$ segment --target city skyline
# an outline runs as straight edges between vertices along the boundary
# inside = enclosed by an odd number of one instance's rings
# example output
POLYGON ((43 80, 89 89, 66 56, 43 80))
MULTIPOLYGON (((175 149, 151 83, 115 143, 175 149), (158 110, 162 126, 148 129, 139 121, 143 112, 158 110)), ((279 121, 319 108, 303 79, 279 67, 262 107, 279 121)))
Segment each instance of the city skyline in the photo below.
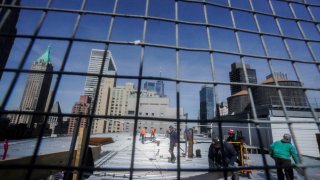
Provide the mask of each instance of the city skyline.
MULTIPOLYGON (((73 93, 73 95, 80 97, 78 96, 83 95, 84 95, 83 90, 80 90, 77 95, 76 95, 73 93), (83 92, 80 92, 81 91, 83 92)), ((192 110, 198 112, 200 108, 200 106, 198 107, 195 106, 192 108, 196 110, 192 110), (196 109, 197 107, 199 109, 196 109)), ((63 108, 62 107, 62 112, 67 113, 71 112, 71 110, 69 111, 63 108)), ((191 118, 197 119, 198 115, 198 114, 192 116, 192 113, 189 112, 191 114, 191 118)), ((221 100, 219 102, 215 102, 217 103, 225 101, 227 101, 228 95, 226 98, 221 100)), ((119 81, 122 82, 118 85, 122 85, 126 83, 128 83, 122 80, 119 81)), ((83 88, 81 89, 85 89, 85 80, 83 80, 82 85, 83 83, 83 88)), ((150 83, 150 80, 146 80, 142 82, 142 86, 145 86, 143 85, 144 83, 149 81, 150 83)), ((99 49, 93 48, 95 49, 91 49, 90 54, 92 53, 92 50, 97 50, 99 49)), ((57 99, 57 95, 55 101, 57 101, 61 102, 61 100, 57 99)), ((13 107, 11 108, 15 109, 18 107, 13 107)), ((231 93, 232 92, 228 93, 230 97, 231 93)), ((114 64, 114 61, 112 57, 112 61, 114 64)), ((174 99, 171 95, 171 98, 169 99, 174 99)), ((229 89, 228 91, 230 91, 230 89, 231 88, 226 88, 229 89)), ((103 50, 98 50, 101 51, 105 51, 103 50)), ((50 58, 54 59, 53 57, 50 58)), ((235 61, 233 64, 236 63, 235 61)), ((260 73, 256 74, 259 75, 259 74, 260 73)), ((153 82, 156 83, 156 82, 157 81, 153 82)), ((136 84, 135 84, 136 86, 138 85, 136 84)), ((197 90, 200 91, 200 89, 197 90)), ((73 92, 74 92, 75 91, 71 91, 73 92)), ((106 64, 108 64, 107 62, 106 64)), ((254 69, 253 67, 252 69, 254 69)), ((83 77, 82 79, 84 79, 83 77)), ((71 101, 70 103, 72 103, 71 101)), ((189 111, 185 111, 187 112, 189 111)), ((51 46, 50 47, 51 49, 51 46)), ((102 87, 102 84, 101 85, 102 87)), ((200 99, 199 100, 200 102, 200 99)))
MULTIPOLYGON (((179 51, 179 72, 177 73, 175 49, 161 49, 150 46, 145 47, 142 76, 158 77, 161 70, 161 78, 192 80, 190 81, 208 81, 229 82, 228 75, 231 63, 241 62, 234 32, 230 29, 225 29, 211 26, 210 30, 213 49, 218 52, 213 52, 214 77, 212 71, 209 52, 190 51, 184 50, 179 51), (224 54, 220 51, 230 52, 234 54, 224 54)), ((108 47, 117 61, 118 75, 139 76, 141 45, 125 44, 139 40, 143 43, 143 19, 129 19, 122 17, 116 17, 110 41, 124 42, 124 44, 111 43, 108 47)), ((262 33, 272 33, 264 36, 266 45, 269 51, 269 56, 275 72, 282 72, 287 74, 289 79, 297 80, 292 64, 287 61, 277 60, 283 58, 290 58, 279 35, 281 35, 274 21, 270 20, 271 16, 258 14, 257 17, 262 33)), ((245 55, 243 60, 259 72, 256 76, 259 84, 270 72, 259 37, 254 34, 250 34, 240 31, 239 36, 240 40, 243 45, 241 54, 245 55), (259 56, 255 57, 246 56, 247 54, 259 56), (244 43, 248 41, 252 43, 244 43)), ((77 101, 83 90, 85 84, 84 77, 68 75, 63 75, 57 92, 55 101, 59 101, 63 112, 71 112, 73 102, 77 101), (68 97, 69 101, 63 101, 68 97)), ((242 11, 235 11, 235 26, 231 20, 230 14, 225 7, 209 6, 209 24, 241 28, 245 30, 258 31, 252 16, 242 11), (213 14, 212 9, 221 13, 213 14), (241 21, 247 17, 248 21, 241 21)), ((91 49, 105 49, 105 43, 86 42, 74 41, 64 70, 74 72, 87 72, 91 49)), ((49 12, 38 35, 57 36, 63 38, 71 35, 76 16, 68 13, 49 12), (62 30, 56 31, 57 26, 62 30)), ((44 39, 38 39, 34 42, 23 69, 28 69, 34 59, 42 53, 49 43, 53 46, 52 55, 54 70, 59 71, 68 45, 67 41, 44 39)), ((82 17, 75 38, 100 39, 106 38, 108 28, 111 17, 101 17, 90 14, 82 17)), ((148 20, 148 26, 144 42, 170 46, 175 44, 174 23, 169 22, 148 20)), ((179 33, 179 46, 208 50, 208 45, 204 27, 197 27, 181 23, 179 33), (198 36, 190 36, 191 31, 198 36)), ((180 106, 185 108, 191 119, 197 119, 199 106, 195 102, 199 102, 198 94, 202 84, 180 83, 180 106)), ((17 34, 32 35, 40 18, 41 12, 22 10, 17 25, 17 34)), ((300 65, 296 67, 305 87, 315 89, 320 87, 319 83, 313 83, 320 81, 317 68, 311 64, 296 63, 300 65)), ((170 1, 154 1, 149 4, 149 15, 162 18, 174 19, 174 3, 170 1), (162 10, 156 9, 160 5, 167 7, 162 10)), ((22 56, 29 42, 27 38, 16 38, 14 45, 7 64, 6 68, 17 68, 22 56)), ((187 12, 189 3, 179 2, 181 6, 179 13, 179 19, 194 22, 204 22, 203 10, 200 5, 194 5, 194 12, 187 12)), ((291 58, 306 61, 312 61, 311 55, 306 48, 300 41, 288 40, 289 50, 294 51, 291 58)), ((19 77, 17 84, 6 107, 9 110, 14 110, 22 96, 23 85, 26 80, 26 74, 22 73, 19 77)), ((124 6, 125 2, 119 1, 118 13, 125 13, 143 15, 145 6, 142 1, 130 6, 124 6)), ((112 12, 113 2, 93 2, 89 1, 85 9, 106 12, 112 12)), ((298 38, 302 37, 301 33, 297 27, 280 18, 280 25, 289 37, 298 38), (288 27, 292 27, 292 32, 288 32, 288 27)), ((164 81, 166 90, 165 94, 170 96, 170 106, 176 106, 177 95, 175 82, 169 81, 164 81)), ((0 101, 1 103, 14 74, 10 72, 4 72, 4 77, 0 83, 0 101)), ((217 101, 225 101, 230 94, 228 85, 217 85, 217 101)), ((63 8, 80 7, 80 1, 74 0, 63 3, 57 1, 53 2, 52 7, 63 8)), ((304 33, 311 39, 315 39, 319 37, 310 26, 303 26, 304 33)), ((263 1, 258 2, 253 1, 254 7, 263 12, 271 12, 270 7, 258 4, 266 5, 263 1)), ((44 7, 46 2, 40 1, 22 1, 20 5, 44 7)), ((315 42, 309 42, 317 59, 320 58, 319 44, 315 42)), ((119 85, 124 85, 127 81, 138 85, 138 80, 118 79, 119 85)), ((320 93, 316 90, 307 92, 311 98, 320 98, 320 93)), ((245 3, 241 5, 232 0, 233 6, 250 9, 249 5, 245 3)), ((285 6, 283 2, 272 2, 276 8, 276 13, 280 12, 278 7, 285 6)), ((292 17, 292 12, 280 13, 281 16, 292 17)), ((300 9, 293 9, 297 11, 304 13, 300 9)), ((53 84, 57 76, 54 74, 53 84)), ((311 12, 316 12, 313 8, 311 12)))
POLYGON ((3 168, 1 175, 10 179, 47 179, 53 178, 68 179, 72 177, 76 179, 126 178, 133 179, 182 179, 195 178, 228 179, 229 169, 221 168, 218 173, 211 165, 212 141, 217 139, 237 151, 237 162, 224 165, 238 167, 238 172, 230 173, 250 179, 273 179, 276 175, 277 163, 270 154, 265 153, 268 147, 289 134, 291 143, 296 149, 300 165, 294 170, 295 178, 319 179, 320 166, 314 166, 320 162, 320 52, 320 0, 116 0, 0 0, 0 140, 4 140, 4 148, 0 148, 3 167, 10 163, 10 170, 3 168), (16 166, 19 162, 29 159, 28 163, 16 166), (177 157, 170 160, 172 153, 177 157))

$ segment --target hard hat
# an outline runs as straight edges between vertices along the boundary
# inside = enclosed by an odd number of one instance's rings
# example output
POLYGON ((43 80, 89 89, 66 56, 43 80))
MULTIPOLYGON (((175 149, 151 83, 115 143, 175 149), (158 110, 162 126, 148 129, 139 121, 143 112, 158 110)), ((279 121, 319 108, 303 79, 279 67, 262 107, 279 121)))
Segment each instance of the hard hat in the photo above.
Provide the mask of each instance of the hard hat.
POLYGON ((287 133, 286 132, 283 136, 282 142, 283 141, 289 143, 291 142, 291 135, 287 133))
POLYGON ((228 134, 234 134, 234 130, 230 128, 228 131, 228 134))

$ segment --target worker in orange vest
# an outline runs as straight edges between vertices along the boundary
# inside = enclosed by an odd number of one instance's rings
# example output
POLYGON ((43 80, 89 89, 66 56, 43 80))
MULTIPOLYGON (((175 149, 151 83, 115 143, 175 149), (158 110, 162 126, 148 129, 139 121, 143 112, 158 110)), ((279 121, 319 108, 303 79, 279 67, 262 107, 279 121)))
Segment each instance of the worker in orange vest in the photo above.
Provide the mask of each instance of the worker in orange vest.
POLYGON ((145 140, 146 131, 143 127, 140 131, 140 135, 142 142, 143 145, 145 140))
POLYGON ((156 128, 154 128, 152 127, 150 131, 151 137, 152 142, 155 138, 156 128))

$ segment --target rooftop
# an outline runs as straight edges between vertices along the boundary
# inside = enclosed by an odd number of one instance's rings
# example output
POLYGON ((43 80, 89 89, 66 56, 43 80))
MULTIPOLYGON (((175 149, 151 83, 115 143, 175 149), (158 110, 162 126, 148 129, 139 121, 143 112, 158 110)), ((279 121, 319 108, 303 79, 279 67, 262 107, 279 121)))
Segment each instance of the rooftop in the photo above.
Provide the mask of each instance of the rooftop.
MULTIPOLYGON (((168 151, 169 147, 169 139, 162 135, 158 135, 157 139, 161 141, 158 147, 157 144, 148 140, 143 145, 137 136, 136 141, 136 146, 135 153, 134 168, 143 168, 156 169, 151 171, 134 171, 133 176, 134 179, 176 179, 178 172, 173 170, 177 169, 177 163, 168 162, 168 158, 170 155, 168 151)), ((103 156, 95 162, 95 167, 110 168, 130 168, 132 145, 132 134, 124 133, 108 133, 110 134, 94 135, 100 137, 112 137, 115 142, 111 144, 103 145, 101 149, 101 153, 103 156)), ((196 143, 193 150, 200 149, 202 157, 200 158, 186 158, 181 156, 180 161, 180 165, 181 169, 188 168, 195 168, 192 172, 181 171, 181 178, 185 179, 196 176, 217 176, 217 173, 208 173, 204 171, 197 171, 197 169, 204 169, 208 168, 208 160, 207 156, 210 143, 210 138, 195 136, 196 143)), ((32 155, 36 140, 37 139, 27 139, 29 140, 9 141, 9 147, 8 158, 17 158, 32 155)), ((43 143, 40 149, 40 154, 45 154, 63 151, 68 151, 70 145, 71 137, 60 137, 58 138, 47 138, 43 139, 43 143)), ((95 171, 93 175, 88 179, 95 180, 103 178, 106 179, 127 179, 129 175, 129 171, 95 171)), ((249 154, 250 161, 246 162, 251 165, 256 166, 263 166, 263 163, 261 154, 249 154)), ((308 168, 307 172, 311 178, 318 179, 320 178, 320 168, 308 168)), ((253 179, 267 179, 264 170, 255 170, 253 173, 253 179)), ((320 161, 312 158, 303 157, 303 162, 307 165, 318 165, 320 161)), ((267 165, 274 165, 274 161, 267 155, 267 165)), ((183 153, 185 149, 185 143, 180 143, 180 153, 183 153)), ((271 169, 271 175, 273 179, 276 179, 276 171, 271 169)), ((296 171, 295 173, 296 179, 304 179, 296 171)), ((242 175, 240 179, 248 179, 247 176, 242 175)), ((175 147, 175 154, 177 154, 176 149, 175 147)), ((2 147, 0 153, 2 153, 2 147)))

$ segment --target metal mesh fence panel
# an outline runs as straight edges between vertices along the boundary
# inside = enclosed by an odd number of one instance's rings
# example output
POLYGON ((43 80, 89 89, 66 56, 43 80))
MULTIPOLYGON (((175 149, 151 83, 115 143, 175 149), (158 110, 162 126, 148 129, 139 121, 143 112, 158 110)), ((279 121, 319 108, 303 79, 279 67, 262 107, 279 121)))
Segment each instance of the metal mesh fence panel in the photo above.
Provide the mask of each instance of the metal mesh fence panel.
MULTIPOLYGON (((319 18, 320 2, 310 0, 242 0, 142 0, 138 1, 122 0, 103 1, 79 0, 64 2, 56 0, 41 1, 13 0, 0 0, 0 53, 1 60, 0 75, 0 110, 2 121, 9 120, 11 125, 25 124, 26 128, 34 128, 29 137, 37 137, 24 163, 1 161, 0 171, 11 173, 15 170, 21 173, 20 179, 34 179, 37 170, 49 171, 53 173, 64 172, 64 179, 99 178, 139 179, 152 178, 146 175, 151 172, 161 172, 154 178, 173 179, 189 178, 194 171, 200 174, 223 173, 221 177, 227 178, 229 171, 262 171, 264 179, 271 179, 276 166, 270 162, 270 158, 266 152, 273 140, 280 139, 283 133, 290 133, 302 163, 298 165, 303 171, 306 179, 317 178, 309 169, 320 169, 319 162, 311 164, 306 161, 304 155, 320 158, 316 140, 319 129, 320 31, 319 18), (180 155, 184 153, 182 136, 187 123, 210 136, 214 133, 221 139, 225 139, 227 129, 232 128, 246 131, 246 143, 260 150, 259 158, 262 163, 249 166, 214 168, 209 169, 206 165, 185 165, 185 161, 180 155), (101 125, 95 123, 100 119, 110 119, 128 124, 132 144, 121 149, 130 160, 125 166, 102 166, 107 161, 101 160, 93 166, 85 163, 89 149, 90 138, 95 137, 93 131, 101 125), (164 126, 173 125, 177 128, 178 141, 176 149, 176 164, 168 166, 140 166, 136 154, 144 151, 136 137, 144 123, 158 123, 164 126), (46 132, 53 116, 68 119, 66 122, 74 122, 72 133, 64 140, 69 142, 66 149, 68 153, 61 164, 54 164, 41 160, 42 151, 46 144, 46 132), (144 100, 146 85, 148 81, 160 81, 166 85, 164 97, 170 97, 170 103, 175 109, 171 116, 161 114, 156 118, 141 107, 149 102, 144 100), (105 104, 100 98, 104 92, 108 92, 108 97, 113 97, 117 90, 109 90, 117 86, 107 86, 108 80, 114 83, 134 82, 137 87, 131 91, 132 100, 127 100, 126 109, 118 111, 117 107, 111 109, 111 99, 105 104), (44 104, 38 104, 36 109, 25 107, 20 99, 27 101, 27 84, 32 81, 31 74, 39 80, 51 76, 47 81, 47 93, 42 92, 45 80, 41 81, 42 85, 33 84, 31 92, 38 92, 38 96, 32 97, 30 104, 39 102, 45 97, 44 104), (207 112, 202 117, 201 92, 207 86, 212 93, 211 117, 207 112), (36 59, 48 62, 53 66, 52 71, 30 68, 36 59), (78 103, 79 109, 74 104, 83 93, 83 85, 92 100, 85 111, 85 102, 78 103), (55 106, 55 101, 60 101, 62 112, 50 112, 55 106), (229 112, 223 113, 223 104, 227 100, 229 112), (77 145, 81 144, 81 154, 74 151, 77 145), (100 58, 101 62, 96 66, 90 63, 100 58), (43 55, 44 49, 51 43, 52 55, 49 47, 43 55), (76 139, 82 130, 82 140, 76 139), (132 109, 128 110, 129 102, 133 103, 132 109), (101 173, 88 176, 92 171, 101 173), (108 107, 102 114, 102 107, 108 107), (30 118, 24 121, 22 117, 30 118)), ((9 135, 4 128, 2 140, 9 135)), ((202 155, 207 156, 207 151, 202 148, 202 155)), ((113 157, 110 152, 105 158, 113 157)))

